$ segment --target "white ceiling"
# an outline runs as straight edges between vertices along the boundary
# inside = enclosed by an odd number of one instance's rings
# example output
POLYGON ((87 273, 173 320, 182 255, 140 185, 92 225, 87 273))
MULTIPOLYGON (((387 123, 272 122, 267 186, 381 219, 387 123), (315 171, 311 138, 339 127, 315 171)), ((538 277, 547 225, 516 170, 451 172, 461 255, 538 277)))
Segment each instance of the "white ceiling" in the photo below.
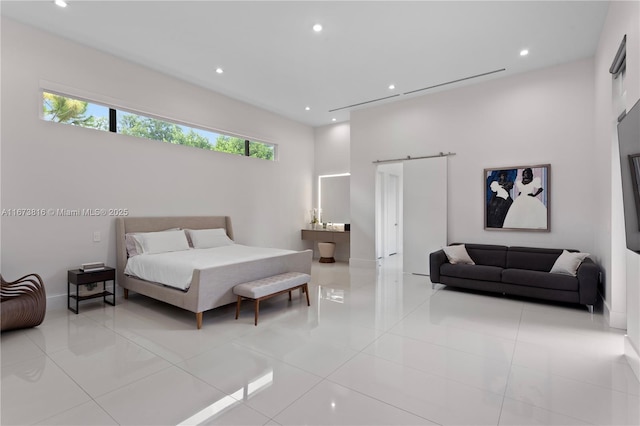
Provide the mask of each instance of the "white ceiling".
POLYGON ((352 108, 328 112, 335 109, 397 94, 393 99, 371 103, 367 106, 406 98, 593 56, 607 11, 608 3, 591 1, 514 1, 508 2, 402 1, 282 1, 68 1, 68 8, 59 8, 51 1, 2 1, 0 10, 3 15, 274 112, 312 126, 330 124, 332 118, 346 122, 352 108), (502 72, 407 95, 403 93, 504 68, 502 72), (311 30, 314 23, 321 23, 324 28, 320 34, 311 30), (519 52, 526 47, 531 53, 521 58, 519 52), (224 68, 224 74, 215 74, 216 67, 224 68), (392 82, 396 90, 387 89, 392 82))

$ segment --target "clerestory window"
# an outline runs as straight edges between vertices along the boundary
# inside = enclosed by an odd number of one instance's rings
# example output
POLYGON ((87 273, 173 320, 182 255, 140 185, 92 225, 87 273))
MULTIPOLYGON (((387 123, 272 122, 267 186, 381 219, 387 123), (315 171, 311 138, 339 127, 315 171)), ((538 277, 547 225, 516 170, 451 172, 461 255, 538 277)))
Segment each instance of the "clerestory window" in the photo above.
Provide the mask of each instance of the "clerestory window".
POLYGON ((231 135, 224 134, 211 130, 188 126, 175 122, 154 118, 99 104, 58 94, 43 91, 43 119, 45 120, 150 139, 178 145, 190 146, 207 150, 222 152, 275 161, 276 145, 231 135))

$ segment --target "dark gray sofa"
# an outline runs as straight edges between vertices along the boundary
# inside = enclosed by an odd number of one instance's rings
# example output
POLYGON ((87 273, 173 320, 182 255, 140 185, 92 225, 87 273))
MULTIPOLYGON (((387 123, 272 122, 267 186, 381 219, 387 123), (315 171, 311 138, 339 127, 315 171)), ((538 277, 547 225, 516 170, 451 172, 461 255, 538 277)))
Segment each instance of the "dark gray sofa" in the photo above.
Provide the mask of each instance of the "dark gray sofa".
POLYGON ((430 253, 430 277, 433 287, 438 283, 456 287, 543 299, 555 301, 582 304, 586 305, 591 313, 597 297, 597 289, 600 278, 600 268, 589 257, 583 261, 577 271, 577 277, 549 272, 563 249, 551 249, 478 244, 465 244, 468 254, 476 265, 462 264, 450 264, 443 250, 430 253))

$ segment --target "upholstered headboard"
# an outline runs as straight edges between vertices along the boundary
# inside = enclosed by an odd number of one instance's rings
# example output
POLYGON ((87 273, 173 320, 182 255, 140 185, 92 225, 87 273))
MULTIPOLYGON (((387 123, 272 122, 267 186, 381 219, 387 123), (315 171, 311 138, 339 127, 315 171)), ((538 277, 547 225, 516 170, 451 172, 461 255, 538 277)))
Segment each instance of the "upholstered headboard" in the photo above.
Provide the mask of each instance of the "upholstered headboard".
POLYGON ((203 229, 224 228, 229 238, 234 239, 230 216, 177 216, 175 217, 122 217, 116 218, 116 243, 117 259, 116 257, 118 279, 121 283, 124 276, 124 271, 127 260, 127 254, 125 240, 125 234, 135 232, 150 232, 163 231, 172 228, 195 229, 203 229))

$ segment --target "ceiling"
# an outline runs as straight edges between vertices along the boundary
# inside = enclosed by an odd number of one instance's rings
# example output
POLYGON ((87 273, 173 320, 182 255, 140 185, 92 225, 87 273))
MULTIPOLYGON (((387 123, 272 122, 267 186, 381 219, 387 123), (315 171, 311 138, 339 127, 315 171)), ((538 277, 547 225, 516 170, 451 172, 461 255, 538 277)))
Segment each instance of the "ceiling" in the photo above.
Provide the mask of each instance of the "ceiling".
POLYGON ((2 1, 0 10, 2 15, 254 105, 312 126, 319 126, 347 120, 352 109, 390 102, 593 56, 607 12, 608 2, 551 1, 471 2, 443 1, 284 1, 68 1, 68 8, 59 8, 51 1, 2 1), (502 69, 506 70, 409 94, 405 93, 502 69), (319 33, 313 31, 312 26, 318 22, 324 27, 319 33), (390 99, 343 108, 395 95, 390 99), (519 51, 527 48, 530 54, 521 58, 519 51), (221 74, 215 73, 218 66, 225 71, 221 74))

